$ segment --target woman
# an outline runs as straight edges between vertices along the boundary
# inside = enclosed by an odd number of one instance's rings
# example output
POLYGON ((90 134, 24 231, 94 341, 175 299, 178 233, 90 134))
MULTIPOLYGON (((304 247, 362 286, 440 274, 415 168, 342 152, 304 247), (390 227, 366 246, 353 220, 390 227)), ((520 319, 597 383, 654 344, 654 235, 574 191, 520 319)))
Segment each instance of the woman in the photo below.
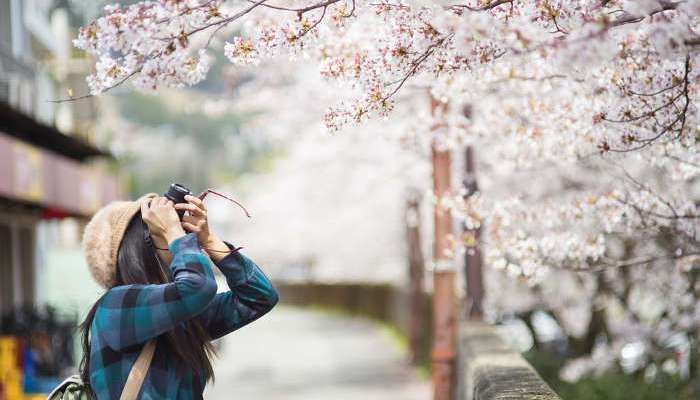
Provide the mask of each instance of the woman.
POLYGON ((253 321, 268 312, 278 302, 278 296, 268 279, 255 263, 209 232, 206 208, 199 198, 187 195, 185 203, 175 205, 165 198, 150 194, 134 202, 115 202, 100 210, 86 226, 83 244, 89 268, 96 281, 107 290, 91 309, 82 325, 84 354, 80 371, 84 382, 89 382, 99 399, 119 399, 129 373, 146 342, 155 339, 155 352, 139 392, 139 399, 184 399, 201 398, 206 382, 214 377, 211 361, 213 351, 211 340, 221 337, 253 321), (211 265, 212 261, 225 276, 230 290, 217 294, 217 287, 211 265), (187 211, 181 221, 177 211, 187 211))

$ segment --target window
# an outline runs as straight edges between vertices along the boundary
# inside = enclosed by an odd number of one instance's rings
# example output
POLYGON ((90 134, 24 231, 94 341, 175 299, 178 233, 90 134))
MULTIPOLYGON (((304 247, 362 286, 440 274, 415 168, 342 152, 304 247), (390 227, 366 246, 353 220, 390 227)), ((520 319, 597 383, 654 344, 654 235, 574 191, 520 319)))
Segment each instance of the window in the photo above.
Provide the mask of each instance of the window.
POLYGON ((35 222, 21 214, 0 215, 0 314, 19 306, 34 304, 36 282, 35 265, 35 222))
POLYGON ((13 291, 12 286, 13 282, 12 265, 12 257, 11 248, 12 246, 10 226, 5 224, 0 221, 0 310, 3 311, 12 307, 13 301, 13 291))
POLYGON ((25 227, 18 228, 18 236, 19 240, 18 247, 21 268, 20 279, 22 295, 22 300, 24 304, 34 304, 35 294, 35 246, 34 227, 25 227))

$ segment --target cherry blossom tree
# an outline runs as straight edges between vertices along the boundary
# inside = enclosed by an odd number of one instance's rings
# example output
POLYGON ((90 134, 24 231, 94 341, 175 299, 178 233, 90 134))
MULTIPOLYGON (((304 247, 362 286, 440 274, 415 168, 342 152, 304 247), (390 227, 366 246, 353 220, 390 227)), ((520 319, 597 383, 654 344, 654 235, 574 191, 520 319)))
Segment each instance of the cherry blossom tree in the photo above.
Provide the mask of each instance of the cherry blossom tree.
MULTIPOLYGON (((675 359, 679 336, 691 341, 696 355, 700 331, 700 246, 698 242, 700 156, 697 152, 700 27, 700 3, 688 0, 473 0, 425 3, 414 1, 358 0, 290 1, 159 0, 106 8, 104 15, 81 29, 75 45, 96 57, 95 73, 88 78, 91 94, 103 93, 127 82, 142 90, 194 85, 206 76, 209 52, 222 50, 235 67, 256 66, 269 59, 283 57, 308 59, 317 65, 320 77, 337 86, 337 98, 321 117, 327 130, 335 131, 376 118, 395 118, 395 110, 427 93, 448 106, 432 118, 402 114, 414 128, 416 142, 458 150, 469 144, 479 150, 481 190, 465 200, 460 193, 436 200, 469 226, 484 226, 483 245, 489 265, 529 286, 529 300, 519 305, 495 295, 490 304, 495 315, 520 307, 548 309, 573 337, 585 338, 581 357, 567 370, 572 377, 616 362, 629 344, 642 345, 645 365, 656 366, 675 359)), ((454 256, 469 250, 473 240, 455 238, 454 256)), ((502 283, 493 279, 494 291, 502 283)))

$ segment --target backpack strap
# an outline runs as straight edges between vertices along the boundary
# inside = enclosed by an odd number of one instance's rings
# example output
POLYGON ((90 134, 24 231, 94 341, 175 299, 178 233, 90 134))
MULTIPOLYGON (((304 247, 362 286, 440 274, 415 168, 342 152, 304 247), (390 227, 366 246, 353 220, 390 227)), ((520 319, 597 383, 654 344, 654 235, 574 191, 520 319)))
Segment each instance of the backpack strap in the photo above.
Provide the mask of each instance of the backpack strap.
POLYGON ((145 344, 131 369, 120 397, 120 400, 136 400, 141 388, 143 382, 150 366, 156 346, 155 339, 152 339, 145 344))

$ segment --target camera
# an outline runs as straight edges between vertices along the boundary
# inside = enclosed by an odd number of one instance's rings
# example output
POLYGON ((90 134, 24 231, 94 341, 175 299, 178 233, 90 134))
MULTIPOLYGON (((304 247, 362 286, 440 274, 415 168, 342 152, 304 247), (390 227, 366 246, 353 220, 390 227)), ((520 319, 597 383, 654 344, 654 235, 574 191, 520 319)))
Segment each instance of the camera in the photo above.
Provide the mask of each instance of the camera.
MULTIPOLYGON (((167 191, 163 196, 174 203, 172 204, 186 203, 185 196, 188 195, 192 195, 191 191, 182 185, 177 183, 172 183, 167 191)), ((181 220, 184 215, 185 210, 178 210, 177 212, 181 220)))

